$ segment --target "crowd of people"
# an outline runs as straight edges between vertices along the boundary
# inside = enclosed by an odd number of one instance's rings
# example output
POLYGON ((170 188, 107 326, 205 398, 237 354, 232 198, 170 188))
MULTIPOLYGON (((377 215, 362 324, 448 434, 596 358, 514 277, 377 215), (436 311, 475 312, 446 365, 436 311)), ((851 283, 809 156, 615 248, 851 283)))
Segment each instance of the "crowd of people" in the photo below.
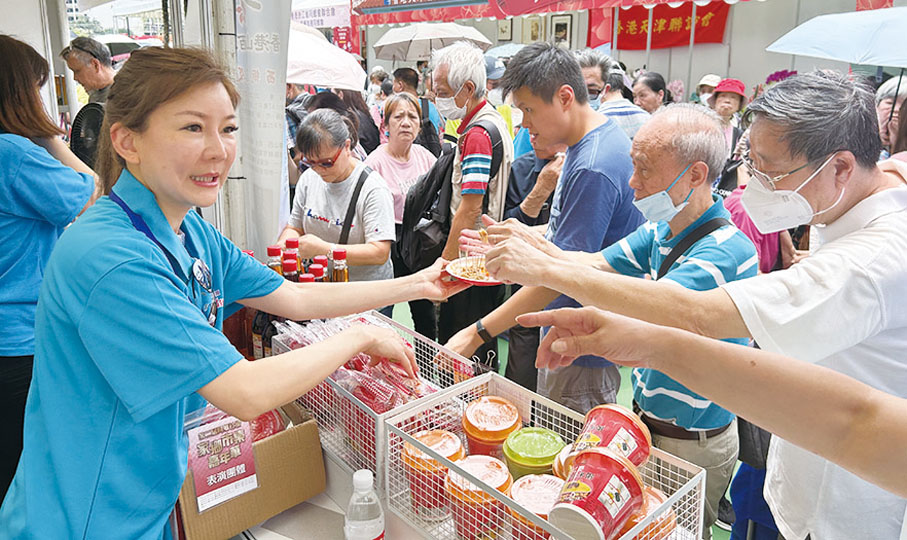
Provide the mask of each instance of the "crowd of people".
POLYGON ((100 536, 116 527, 130 537, 159 537, 186 473, 185 416, 208 402, 241 419, 253 418, 304 393, 358 351, 400 362, 415 376, 414 354, 392 332, 358 326, 317 345, 249 363, 221 333, 224 318, 243 305, 296 320, 409 307, 416 331, 497 370, 497 336, 510 340, 505 376, 580 413, 617 400, 623 364, 631 367, 633 407, 651 431, 654 445, 706 469, 704 538, 718 519, 729 487, 737 517, 732 538, 898 538, 905 519, 907 483, 885 472, 905 461, 896 449, 907 440, 907 372, 897 353, 906 330, 898 306, 907 267, 903 234, 907 212, 907 126, 898 122, 907 87, 897 76, 881 84, 829 70, 790 75, 751 100, 742 81, 706 73, 686 103, 656 71, 635 74, 596 50, 571 51, 544 43, 530 44, 504 62, 463 41, 432 52, 432 60, 389 72, 375 66, 364 89, 286 86, 286 143, 292 211, 276 243, 297 237, 300 258, 310 259, 345 247, 352 283, 292 284, 247 256, 191 209, 213 204, 235 157, 238 91, 208 53, 193 49, 141 48, 115 72, 105 45, 77 37, 60 53, 77 80, 106 111, 97 162, 85 165, 70 151, 40 104, 49 64, 27 44, 0 34, 0 236, 10 247, 0 257, 0 311, 13 323, 0 330, 0 400, 14 437, 0 456, 0 537, 100 536), (434 177, 443 180, 430 218, 439 220, 429 257, 413 259, 408 225, 431 220, 416 206, 416 194, 434 177), (488 272, 508 286, 470 288, 445 274, 445 263, 467 254, 484 254, 488 272))

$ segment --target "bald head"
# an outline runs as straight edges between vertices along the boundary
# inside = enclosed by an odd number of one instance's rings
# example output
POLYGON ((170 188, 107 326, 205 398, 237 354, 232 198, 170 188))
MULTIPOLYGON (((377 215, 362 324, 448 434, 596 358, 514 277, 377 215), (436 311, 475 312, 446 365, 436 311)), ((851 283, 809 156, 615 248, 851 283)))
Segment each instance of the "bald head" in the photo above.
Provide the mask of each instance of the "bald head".
POLYGON ((703 162, 708 168, 708 184, 714 182, 726 161, 729 151, 720 118, 714 111, 700 105, 686 104, 672 104, 657 111, 638 131, 633 142, 634 147, 644 147, 651 152, 660 148, 677 163, 703 162))

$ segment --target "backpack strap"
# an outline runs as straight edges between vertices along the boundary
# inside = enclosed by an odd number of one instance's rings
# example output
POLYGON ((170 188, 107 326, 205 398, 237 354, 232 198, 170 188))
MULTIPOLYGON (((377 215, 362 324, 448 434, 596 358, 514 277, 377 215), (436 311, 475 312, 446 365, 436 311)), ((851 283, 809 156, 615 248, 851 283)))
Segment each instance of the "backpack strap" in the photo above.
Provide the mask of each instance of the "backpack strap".
MULTIPOLYGON (((479 120, 471 125, 481 127, 489 136, 492 146, 492 159, 490 169, 489 182, 497 176, 503 160, 503 142, 499 130, 495 124, 487 120, 479 120)), ((483 197, 483 213, 487 213, 490 205, 489 199, 490 195, 490 188, 483 197)))
POLYGON ((687 235, 675 246, 671 250, 660 266, 657 275, 656 280, 666 275, 671 267, 677 260, 684 253, 697 242, 712 232, 726 225, 732 225, 726 218, 714 218, 702 224, 687 235))
POLYGON ((421 116, 421 120, 423 124, 426 121, 430 121, 429 116, 429 103, 427 98, 420 98, 421 116))
POLYGON ((349 239, 350 231, 358 200, 363 186, 366 180, 372 171, 368 166, 364 166, 353 192, 347 211, 338 244, 347 244, 349 239))

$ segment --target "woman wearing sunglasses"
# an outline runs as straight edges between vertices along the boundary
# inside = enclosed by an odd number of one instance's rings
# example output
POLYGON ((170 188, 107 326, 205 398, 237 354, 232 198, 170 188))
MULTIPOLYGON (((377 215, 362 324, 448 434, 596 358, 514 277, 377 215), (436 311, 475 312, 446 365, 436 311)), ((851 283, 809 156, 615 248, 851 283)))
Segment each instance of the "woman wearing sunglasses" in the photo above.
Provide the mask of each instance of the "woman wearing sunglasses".
POLYGON ((98 162, 107 193, 62 235, 48 261, 36 315, 34 374, 25 413, 24 448, 13 482, 0 510, 0 538, 108 538, 157 539, 169 537, 168 518, 186 474, 187 452, 186 416, 209 403, 245 421, 292 400, 310 389, 358 352, 397 361, 412 375, 413 354, 394 331, 370 326, 357 326, 315 345, 253 362, 246 361, 221 332, 223 319, 243 305, 295 320, 337 316, 420 297, 443 299, 462 287, 441 281, 441 263, 417 275, 384 284, 345 283, 309 284, 289 282, 242 252, 191 209, 213 205, 235 157, 236 107, 239 97, 228 77, 207 52, 191 49, 151 48, 137 49, 116 77, 108 99, 98 162))
POLYGON ((288 225, 277 240, 282 244, 288 238, 299 237, 299 256, 310 259, 319 255, 330 255, 337 244, 344 244, 350 269, 350 281, 367 281, 393 278, 393 267, 389 257, 391 244, 395 239, 393 198, 384 179, 352 154, 351 150, 356 144, 356 133, 350 121, 332 109, 317 109, 308 114, 297 130, 296 143, 304 164, 310 167, 300 176, 288 225), (350 211, 352 219, 348 226, 344 226, 350 211), (346 227, 348 238, 342 238, 346 227))

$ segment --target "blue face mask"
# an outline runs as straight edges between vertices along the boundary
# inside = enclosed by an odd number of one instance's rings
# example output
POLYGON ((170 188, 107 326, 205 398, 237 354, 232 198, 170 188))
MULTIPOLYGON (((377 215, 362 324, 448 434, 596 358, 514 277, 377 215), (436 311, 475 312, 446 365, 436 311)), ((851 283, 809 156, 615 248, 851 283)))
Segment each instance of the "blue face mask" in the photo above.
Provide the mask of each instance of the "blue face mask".
POLYGON ((591 108, 594 110, 598 111, 599 108, 601 103, 601 96, 600 94, 597 98, 593 99, 590 98, 588 102, 591 108))
POLYGON ((683 202, 675 206, 668 193, 680 178, 685 174, 692 164, 689 164, 674 180, 668 188, 638 200, 633 201, 634 206, 642 213, 646 220, 652 222, 669 221, 675 217, 679 212, 685 208, 692 193, 692 189, 683 202))

